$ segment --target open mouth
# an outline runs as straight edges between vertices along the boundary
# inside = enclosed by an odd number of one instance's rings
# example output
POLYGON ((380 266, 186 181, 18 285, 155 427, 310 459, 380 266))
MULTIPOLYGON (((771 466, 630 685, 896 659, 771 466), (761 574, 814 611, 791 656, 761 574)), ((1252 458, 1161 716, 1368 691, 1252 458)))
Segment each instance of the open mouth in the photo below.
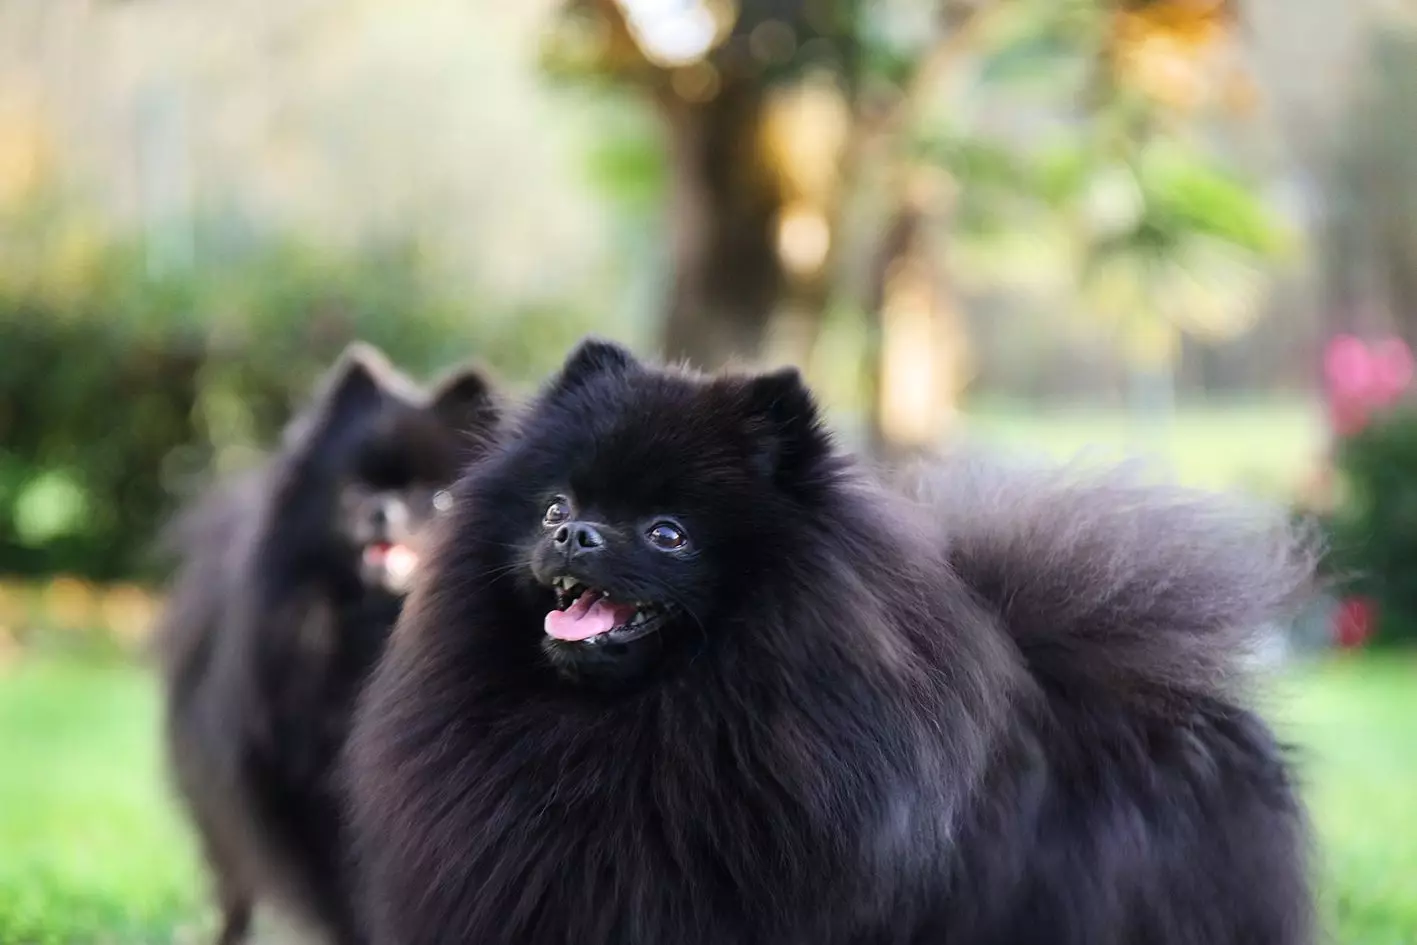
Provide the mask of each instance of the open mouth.
POLYGON ((382 575, 385 583, 393 587, 402 587, 406 586, 418 564, 418 554, 406 545, 394 542, 376 541, 364 546, 362 556, 365 567, 382 575))
POLYGON ((558 577, 551 582, 556 594, 556 608, 547 613, 544 626, 547 636, 563 642, 591 645, 629 642, 659 630, 668 615, 668 609, 660 605, 644 602, 621 602, 612 599, 605 591, 582 584, 570 577, 558 577))

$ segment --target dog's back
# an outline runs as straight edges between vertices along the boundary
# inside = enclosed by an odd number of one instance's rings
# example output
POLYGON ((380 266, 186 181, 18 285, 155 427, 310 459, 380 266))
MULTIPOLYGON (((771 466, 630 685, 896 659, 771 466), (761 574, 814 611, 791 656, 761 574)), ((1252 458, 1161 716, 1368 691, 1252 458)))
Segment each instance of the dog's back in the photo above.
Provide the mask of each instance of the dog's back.
POLYGON ((183 703, 204 676, 227 602, 241 582, 267 473, 263 468, 219 482, 178 515, 163 536, 163 551, 178 562, 176 578, 170 584, 162 619, 154 631, 155 656, 175 706, 183 703))
POLYGON ((252 847, 249 827, 241 818, 239 739, 234 737, 241 720, 229 717, 225 698, 203 698, 219 688, 236 684, 223 662, 229 613, 236 604, 246 573, 267 472, 261 470, 219 484, 176 518, 166 537, 167 550, 180 560, 161 622, 155 631, 156 657, 166 685, 165 728, 172 779, 196 824, 198 836, 212 871, 223 924, 219 940, 224 945, 240 941, 247 932, 262 867, 258 852, 252 847))

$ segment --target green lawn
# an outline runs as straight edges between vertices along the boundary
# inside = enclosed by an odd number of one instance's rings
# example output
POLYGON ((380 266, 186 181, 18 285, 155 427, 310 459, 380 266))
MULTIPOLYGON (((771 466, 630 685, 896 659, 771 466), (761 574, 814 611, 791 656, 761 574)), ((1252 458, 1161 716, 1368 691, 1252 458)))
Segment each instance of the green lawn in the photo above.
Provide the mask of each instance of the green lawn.
POLYGON ((1412 813, 1417 787, 1417 655, 1338 659, 1281 681, 1270 694, 1269 709, 1281 732, 1298 745, 1312 813, 1318 834, 1325 909, 1336 932, 1335 945, 1412 945, 1417 942, 1417 818, 1412 813))
MULTIPOLYGON (((143 674, 132 667, 36 659, 0 674, 0 943, 105 943, 154 945, 192 937, 178 932, 200 915, 201 879, 189 844, 168 802, 155 736, 156 699, 143 674)), ((1319 833, 1325 900, 1340 945, 1409 945, 1417 940, 1417 819, 1411 815, 1417 786, 1417 658, 1335 660, 1286 676, 1268 691, 1267 705, 1284 732, 1300 744, 1319 833)))
POLYGON ((0 944, 14 943, 169 942, 180 919, 193 914, 198 890, 196 861, 182 823, 167 802, 167 788, 157 740, 157 700, 145 674, 134 667, 37 658, 0 673, 0 944))
POLYGON ((981 439, 1067 458, 1084 448, 1106 458, 1139 455, 1170 469, 1187 484, 1210 488, 1251 488, 1273 495, 1292 495, 1311 479, 1324 446, 1324 420, 1318 405, 1302 401, 1200 404, 1180 407, 1168 421, 1134 420, 1118 409, 1073 407, 1045 410, 1004 403, 973 403, 966 411, 963 429, 981 439))

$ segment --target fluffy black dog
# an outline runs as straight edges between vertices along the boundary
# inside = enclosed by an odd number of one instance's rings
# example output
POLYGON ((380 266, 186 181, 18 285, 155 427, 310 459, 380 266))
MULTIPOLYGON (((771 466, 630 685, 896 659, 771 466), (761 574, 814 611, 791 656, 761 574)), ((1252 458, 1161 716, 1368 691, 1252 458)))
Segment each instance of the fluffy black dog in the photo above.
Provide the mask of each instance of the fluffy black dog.
POLYGON ((267 898, 341 944, 359 941, 344 888, 346 855, 333 772, 348 727, 354 696, 392 629, 417 555, 423 527, 450 498, 442 491, 491 436, 497 413, 487 382, 474 368, 454 373, 429 395, 401 376, 374 349, 355 345, 332 370, 313 404, 288 427, 282 449, 256 472, 220 486, 177 523, 175 534, 181 564, 157 640, 167 686, 167 733, 175 780, 199 833, 223 915, 220 942, 231 945, 245 938, 255 901, 267 898))
POLYGON ((1231 686, 1244 634, 1277 614, 1305 584, 1309 561, 1284 529, 1236 516, 1213 500, 1112 475, 1089 480, 954 460, 937 466, 909 495, 874 484, 833 447, 796 372, 711 379, 645 367, 613 344, 585 342, 498 450, 459 483, 421 581, 359 706, 348 752, 354 840, 371 937, 379 945, 610 945, 925 945, 1297 945, 1311 941, 1304 819, 1290 773, 1271 734, 1231 686))

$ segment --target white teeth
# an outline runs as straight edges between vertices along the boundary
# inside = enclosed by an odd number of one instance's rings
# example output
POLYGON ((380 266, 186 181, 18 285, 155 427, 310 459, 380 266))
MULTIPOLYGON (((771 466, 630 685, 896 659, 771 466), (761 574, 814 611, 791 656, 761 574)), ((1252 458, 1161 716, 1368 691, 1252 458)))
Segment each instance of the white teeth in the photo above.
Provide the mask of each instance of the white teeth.
POLYGON ((642 610, 636 612, 631 622, 632 625, 638 625, 643 623, 647 618, 646 613, 642 610))

